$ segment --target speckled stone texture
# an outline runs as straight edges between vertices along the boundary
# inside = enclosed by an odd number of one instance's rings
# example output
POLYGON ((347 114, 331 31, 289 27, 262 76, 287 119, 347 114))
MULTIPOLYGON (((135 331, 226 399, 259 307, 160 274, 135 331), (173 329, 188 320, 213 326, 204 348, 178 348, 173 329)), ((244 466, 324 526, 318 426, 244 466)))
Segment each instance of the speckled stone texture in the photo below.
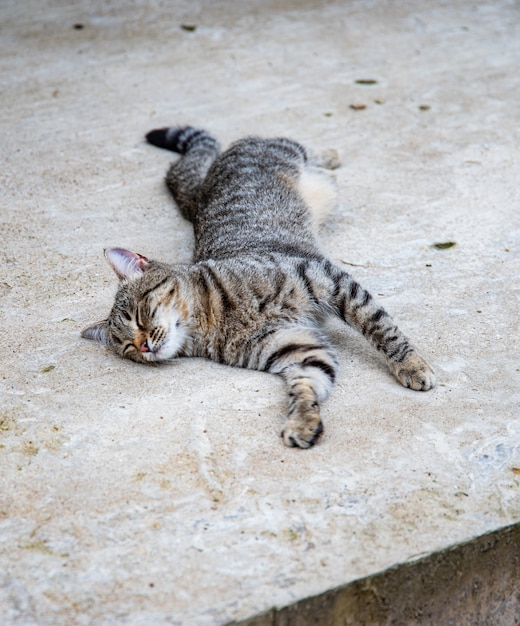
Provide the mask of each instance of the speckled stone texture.
POLYGON ((520 73, 520 10, 517 2, 433 2, 335 1, 327 2, 95 1, 3 0, 0 5, 0 229, 0 300, 3 335, 0 396, 0 623, 4 626, 217 626, 290 605, 520 521, 520 190, 520 73), (246 134, 289 135, 319 152, 337 149, 343 165, 335 171, 340 201, 321 231, 323 245, 375 295, 438 370, 439 386, 429 393, 401 389, 361 337, 337 325, 330 332, 340 347, 340 379, 323 411, 325 436, 309 451, 284 448, 279 437, 286 405, 282 381, 268 375, 188 359, 158 368, 126 363, 79 336, 81 328, 107 314, 117 284, 102 255, 106 246, 124 246, 167 262, 188 261, 192 250, 191 226, 177 213, 162 181, 172 155, 146 145, 142 137, 151 128, 179 123, 206 127, 226 144, 246 134), (441 250, 434 243, 456 243, 441 250))

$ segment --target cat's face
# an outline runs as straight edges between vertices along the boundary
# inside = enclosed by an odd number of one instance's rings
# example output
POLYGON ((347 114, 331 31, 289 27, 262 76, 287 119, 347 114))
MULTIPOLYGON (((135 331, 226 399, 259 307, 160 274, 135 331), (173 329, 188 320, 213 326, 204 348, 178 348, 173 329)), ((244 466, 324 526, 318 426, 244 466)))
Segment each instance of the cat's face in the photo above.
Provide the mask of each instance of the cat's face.
POLYGON ((81 333, 83 337, 99 341, 121 356, 142 363, 158 362, 170 359, 179 354, 187 340, 186 308, 179 296, 177 280, 164 265, 148 261, 144 256, 117 247, 105 251, 106 258, 120 279, 120 283, 113 307, 107 319, 84 329, 81 333))

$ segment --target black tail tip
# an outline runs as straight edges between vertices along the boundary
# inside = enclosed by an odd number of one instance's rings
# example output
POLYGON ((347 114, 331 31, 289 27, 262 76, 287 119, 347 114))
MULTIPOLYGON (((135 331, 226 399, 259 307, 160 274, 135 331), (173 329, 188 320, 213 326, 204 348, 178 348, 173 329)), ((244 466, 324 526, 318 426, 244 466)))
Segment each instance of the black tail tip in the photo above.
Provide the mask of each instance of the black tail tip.
POLYGON ((148 132, 145 137, 148 143, 157 147, 165 149, 171 149, 171 141, 168 140, 168 134, 169 128, 163 128, 159 129, 155 129, 148 132))

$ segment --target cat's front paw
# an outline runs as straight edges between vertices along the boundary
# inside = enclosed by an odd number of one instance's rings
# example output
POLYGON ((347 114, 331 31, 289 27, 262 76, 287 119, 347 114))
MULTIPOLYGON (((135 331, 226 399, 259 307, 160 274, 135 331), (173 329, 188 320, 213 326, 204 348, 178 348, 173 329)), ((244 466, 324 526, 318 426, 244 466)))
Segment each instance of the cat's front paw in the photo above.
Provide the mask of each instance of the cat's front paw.
POLYGON ((436 377, 434 372, 425 360, 413 351, 405 360, 400 363, 389 362, 389 367, 396 379, 404 386, 416 390, 426 391, 434 387, 436 383, 436 377))
POLYGON ((310 448, 316 443, 323 431, 323 426, 319 414, 317 414, 310 419, 308 417, 304 420, 294 419, 288 419, 281 434, 284 444, 289 447, 310 448))

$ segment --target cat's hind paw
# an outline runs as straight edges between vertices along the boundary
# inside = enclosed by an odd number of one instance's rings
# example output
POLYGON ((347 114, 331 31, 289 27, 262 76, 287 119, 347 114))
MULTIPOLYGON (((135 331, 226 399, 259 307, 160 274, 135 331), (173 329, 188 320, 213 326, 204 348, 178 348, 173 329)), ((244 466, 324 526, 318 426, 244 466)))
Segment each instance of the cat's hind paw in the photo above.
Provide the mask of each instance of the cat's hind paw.
POLYGON ((414 352, 400 363, 389 362, 389 367, 396 379, 404 386, 414 390, 427 391, 434 387, 436 383, 436 377, 434 372, 425 360, 414 352))
POLYGON ((304 421, 296 419, 289 419, 286 423, 281 435, 284 444, 289 447, 309 448, 313 446, 318 440, 323 431, 323 425, 318 414, 317 419, 304 421))

